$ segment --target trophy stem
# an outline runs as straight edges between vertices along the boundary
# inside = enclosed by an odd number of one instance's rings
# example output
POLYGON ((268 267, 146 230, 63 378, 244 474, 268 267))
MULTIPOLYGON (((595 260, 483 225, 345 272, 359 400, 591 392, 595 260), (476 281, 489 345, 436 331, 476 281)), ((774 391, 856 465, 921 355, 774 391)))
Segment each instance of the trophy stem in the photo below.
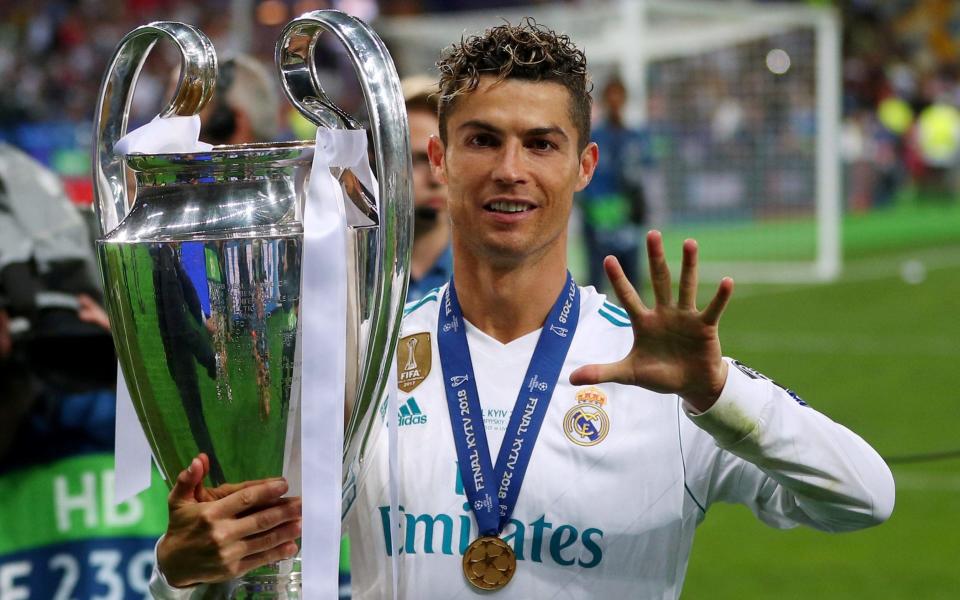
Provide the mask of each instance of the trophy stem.
POLYGON ((293 558, 269 564, 248 573, 235 581, 235 585, 230 596, 231 600, 302 600, 302 583, 300 567, 300 554, 293 558))

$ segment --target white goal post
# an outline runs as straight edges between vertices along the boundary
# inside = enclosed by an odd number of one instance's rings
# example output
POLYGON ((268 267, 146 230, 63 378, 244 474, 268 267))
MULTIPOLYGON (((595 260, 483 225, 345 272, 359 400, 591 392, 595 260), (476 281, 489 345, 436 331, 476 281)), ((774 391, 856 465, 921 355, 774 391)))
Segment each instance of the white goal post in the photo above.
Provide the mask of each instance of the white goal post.
POLYGON ((841 271, 841 196, 839 152, 840 88, 840 18, 832 8, 803 5, 691 0, 623 0, 532 6, 491 11, 450 13, 380 19, 375 25, 387 43, 402 74, 435 72, 434 63, 443 47, 504 20, 515 23, 527 15, 556 30, 567 33, 587 55, 597 104, 604 82, 615 74, 623 81, 629 94, 628 121, 648 130, 652 160, 642 177, 648 200, 649 225, 662 228, 669 239, 693 236, 705 241, 701 266, 706 276, 730 274, 740 281, 789 282, 830 281, 841 271))

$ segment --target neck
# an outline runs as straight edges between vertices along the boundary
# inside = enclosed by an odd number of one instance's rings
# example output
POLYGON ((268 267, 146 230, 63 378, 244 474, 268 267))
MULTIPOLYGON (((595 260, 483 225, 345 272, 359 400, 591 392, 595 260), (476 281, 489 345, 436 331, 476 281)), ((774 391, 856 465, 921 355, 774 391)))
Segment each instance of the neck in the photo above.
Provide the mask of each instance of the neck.
POLYGON ((557 249, 541 257, 510 266, 491 265, 490 261, 480 259, 468 251, 462 251, 460 245, 454 248, 454 279, 458 296, 465 319, 485 333, 502 343, 507 343, 542 327, 545 320, 566 282, 566 244, 559 244, 557 249))
POLYGON ((450 243, 450 222, 445 216, 438 219, 434 227, 425 232, 418 232, 415 237, 411 253, 410 273, 412 278, 416 280, 422 279, 444 252, 450 243))

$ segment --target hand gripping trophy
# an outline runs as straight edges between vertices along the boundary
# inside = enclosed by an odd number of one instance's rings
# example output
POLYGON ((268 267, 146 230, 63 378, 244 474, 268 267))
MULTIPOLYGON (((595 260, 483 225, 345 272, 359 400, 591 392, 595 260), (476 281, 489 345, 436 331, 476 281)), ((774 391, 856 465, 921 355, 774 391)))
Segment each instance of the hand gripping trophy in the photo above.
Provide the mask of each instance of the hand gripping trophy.
MULTIPOLYGON (((171 40, 181 52, 181 72, 175 96, 159 118, 197 115, 216 86, 217 58, 210 40, 196 28, 182 23, 156 22, 133 30, 119 43, 104 78, 95 122, 96 139, 94 173, 99 231, 98 255, 118 357, 138 417, 157 463, 169 484, 199 451, 210 457, 210 486, 280 476, 299 435, 296 424, 314 399, 312 390, 300 388, 305 312, 325 309, 326 299, 307 295, 304 286, 312 237, 304 206, 309 203, 314 142, 214 146, 210 151, 120 155, 114 147, 126 132, 130 104, 140 68, 157 40, 171 40)), ((407 281, 412 219, 411 167, 406 117, 397 72, 382 42, 365 23, 337 11, 317 11, 301 16, 286 26, 277 47, 277 64, 286 94, 300 112, 323 129, 356 130, 362 126, 327 98, 319 81, 313 57, 318 38, 326 31, 344 44, 359 77, 370 122, 378 184, 343 166, 327 167, 340 189, 345 212, 362 216, 349 222, 344 234, 346 320, 334 333, 344 338, 344 382, 345 420, 328 427, 343 427, 342 473, 363 459, 366 441, 384 392, 396 345, 407 281)), ((283 561, 248 574, 230 586, 233 598, 300 598, 298 565, 283 561)), ((339 519, 339 510, 331 510, 329 519, 339 519)))

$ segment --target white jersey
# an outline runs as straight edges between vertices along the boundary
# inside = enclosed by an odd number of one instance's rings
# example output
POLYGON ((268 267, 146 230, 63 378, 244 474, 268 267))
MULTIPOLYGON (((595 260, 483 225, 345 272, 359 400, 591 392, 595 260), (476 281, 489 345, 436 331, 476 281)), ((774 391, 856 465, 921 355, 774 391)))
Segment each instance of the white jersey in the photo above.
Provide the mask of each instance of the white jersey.
MULTIPOLYGON (((515 576, 496 597, 506 599, 573 598, 679 598, 696 526, 714 501, 746 503, 762 521, 781 528, 803 524, 830 531, 853 529, 884 521, 893 507, 893 479, 882 459, 859 437, 810 408, 766 378, 733 362, 721 399, 704 415, 688 416, 679 398, 625 385, 571 386, 568 375, 578 366, 621 360, 631 348, 634 334, 625 313, 591 288, 581 288, 581 318, 546 414, 511 520, 500 535, 514 548, 518 561, 515 576)), ((438 316, 445 287, 408 306, 398 349, 399 407, 399 476, 403 548, 399 555, 399 598, 465 598, 483 595, 466 583, 461 566, 462 553, 479 534, 460 479, 437 344, 438 316)), ((354 599, 376 599, 390 597, 388 462, 384 427, 359 478, 348 519, 354 599)), ((520 388, 541 384, 524 379, 540 330, 503 345, 467 323, 467 335, 491 456, 495 460, 520 388)))
MULTIPOLYGON (((894 492, 891 472, 873 449, 853 433, 800 402, 795 395, 734 361, 718 403, 702 415, 690 415, 678 397, 624 385, 571 386, 568 375, 581 365, 619 361, 632 347, 633 332, 625 313, 591 288, 581 288, 581 312, 578 326, 536 442, 515 510, 501 537, 513 547, 518 561, 513 580, 495 596, 505 599, 629 597, 647 599, 679 598, 696 527, 712 502, 744 503, 765 523, 784 528, 802 524, 829 531, 851 530, 884 521, 892 511, 894 492)), ((449 599, 482 596, 465 581, 461 565, 463 551, 479 534, 461 483, 437 344, 439 309, 444 287, 407 306, 398 349, 399 415, 389 415, 398 426, 401 521, 398 598, 408 599, 449 599)), ((347 525, 350 536, 353 597, 362 600, 391 597, 391 572, 386 417, 384 413, 361 470, 346 492, 347 525)), ((467 335, 492 461, 496 460, 520 387, 541 385, 524 379, 540 330, 503 345, 467 323, 467 335)))

